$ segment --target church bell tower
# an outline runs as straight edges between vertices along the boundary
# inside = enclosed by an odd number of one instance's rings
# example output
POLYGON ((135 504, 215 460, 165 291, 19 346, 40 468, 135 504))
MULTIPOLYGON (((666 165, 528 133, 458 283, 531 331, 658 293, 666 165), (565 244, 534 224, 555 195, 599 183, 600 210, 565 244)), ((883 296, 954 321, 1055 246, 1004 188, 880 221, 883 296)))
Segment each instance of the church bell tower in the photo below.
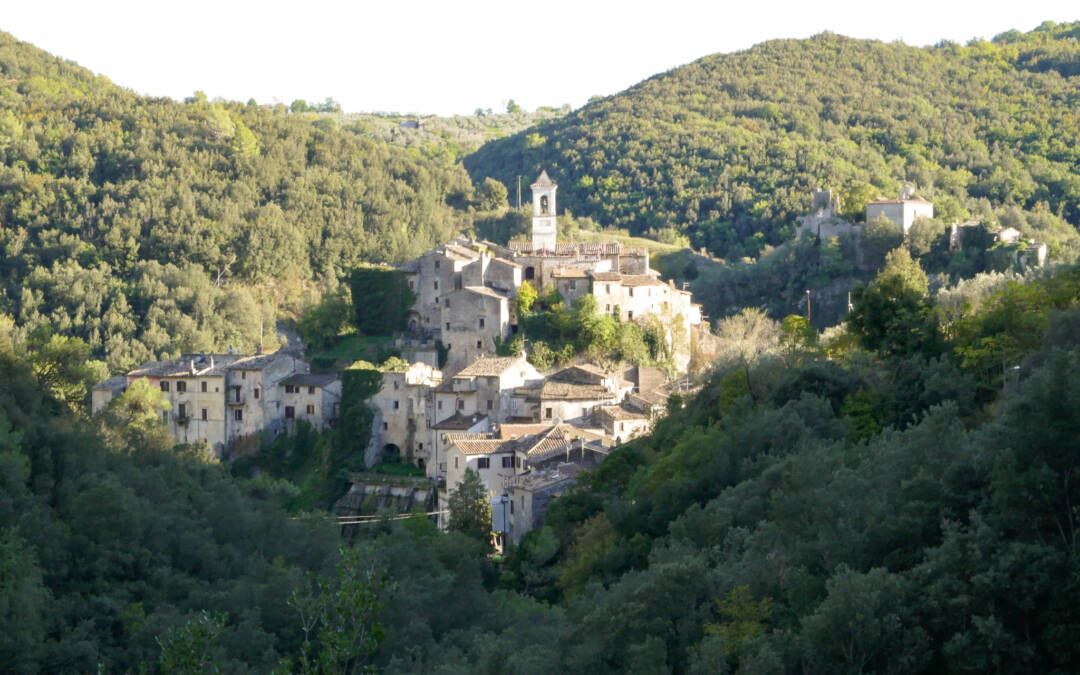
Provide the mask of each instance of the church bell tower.
POLYGON ((556 194, 557 186, 543 170, 536 182, 531 185, 533 200, 532 241, 532 247, 534 251, 546 250, 555 253, 557 237, 556 210, 556 194))

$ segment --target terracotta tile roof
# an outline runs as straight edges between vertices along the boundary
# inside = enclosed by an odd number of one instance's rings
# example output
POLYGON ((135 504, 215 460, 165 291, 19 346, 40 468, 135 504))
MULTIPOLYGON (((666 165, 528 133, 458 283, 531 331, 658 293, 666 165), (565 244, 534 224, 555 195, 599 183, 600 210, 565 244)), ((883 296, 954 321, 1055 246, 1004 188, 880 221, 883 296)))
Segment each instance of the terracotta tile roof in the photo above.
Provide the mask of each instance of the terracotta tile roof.
POLYGON ((481 376, 488 377, 499 376, 518 364, 521 360, 520 356, 514 357, 481 357, 454 376, 456 378, 467 378, 481 376))
POLYGON ((116 375, 94 385, 91 389, 100 390, 109 390, 115 393, 126 387, 127 381, 125 375, 121 374, 122 375, 116 375))
POLYGON ((281 351, 263 355, 241 356, 231 364, 225 367, 229 370, 247 370, 249 371, 262 370, 276 362, 288 359, 289 361, 296 360, 294 356, 288 353, 281 351))
POLYGON ((649 415, 628 408, 623 406, 605 406, 600 409, 601 415, 608 417, 615 421, 645 420, 649 420, 649 415))
POLYGON ((541 399, 548 400, 552 399, 571 400, 608 400, 613 399, 614 395, 601 385, 578 384, 565 382, 546 381, 541 391, 541 399))
POLYGON ((499 431, 500 438, 505 440, 519 438, 540 433, 552 427, 552 424, 534 423, 523 423, 519 424, 505 423, 500 426, 499 431))
POLYGON ((665 283, 650 275, 622 275, 622 282, 624 286, 668 286, 665 283))
POLYGON ((591 274, 594 280, 608 282, 621 282, 623 278, 623 274, 616 272, 595 272, 591 274))
POLYGON ((445 257, 456 260, 467 261, 477 260, 480 256, 479 253, 465 247, 452 244, 444 245, 442 252, 445 257))
POLYGON ((467 439, 453 439, 452 442, 464 455, 479 455, 494 454, 501 451, 513 451, 509 448, 503 449, 499 448, 505 442, 498 439, 479 439, 475 440, 467 439))
POLYGON ((178 359, 167 361, 160 361, 148 362, 127 373, 127 377, 131 378, 148 377, 192 377, 191 368, 193 360, 197 376, 223 376, 226 367, 245 356, 230 354, 185 354, 178 359))

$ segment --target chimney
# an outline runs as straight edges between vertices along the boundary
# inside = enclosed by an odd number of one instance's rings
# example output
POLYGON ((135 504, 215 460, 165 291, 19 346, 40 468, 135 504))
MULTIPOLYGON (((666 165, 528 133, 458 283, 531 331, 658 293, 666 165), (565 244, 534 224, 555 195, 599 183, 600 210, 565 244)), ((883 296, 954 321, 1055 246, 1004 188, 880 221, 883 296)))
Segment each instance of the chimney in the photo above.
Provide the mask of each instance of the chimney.
POLYGON ((192 359, 189 361, 190 373, 193 377, 196 373, 195 361, 196 360, 192 359))
POLYGON ((209 357, 210 369, 214 369, 214 357, 211 353, 209 357))

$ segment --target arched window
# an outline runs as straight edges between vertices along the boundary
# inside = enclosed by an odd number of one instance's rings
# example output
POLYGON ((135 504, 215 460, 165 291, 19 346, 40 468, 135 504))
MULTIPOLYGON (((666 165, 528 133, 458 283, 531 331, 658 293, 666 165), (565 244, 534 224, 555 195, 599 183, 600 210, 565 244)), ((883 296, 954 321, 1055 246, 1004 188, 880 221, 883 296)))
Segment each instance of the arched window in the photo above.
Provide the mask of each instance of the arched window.
POLYGON ((531 280, 535 278, 535 271, 534 267, 530 266, 525 269, 525 280, 531 280))
POLYGON ((540 197, 540 215, 547 215, 549 211, 549 203, 547 194, 540 197))

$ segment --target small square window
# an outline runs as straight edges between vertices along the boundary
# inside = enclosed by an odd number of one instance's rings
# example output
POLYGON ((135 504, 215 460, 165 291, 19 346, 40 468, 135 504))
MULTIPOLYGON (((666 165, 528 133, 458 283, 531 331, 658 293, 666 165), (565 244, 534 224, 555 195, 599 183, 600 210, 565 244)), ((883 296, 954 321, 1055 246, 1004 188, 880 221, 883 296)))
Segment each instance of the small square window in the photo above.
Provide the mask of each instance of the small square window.
POLYGON ((160 383, 160 387, 161 391, 165 392, 169 392, 170 390, 169 382, 163 379, 160 383))
POLYGON ((513 468, 513 463, 514 457, 510 455, 506 455, 502 457, 501 464, 503 468, 513 468))
POLYGON ((181 393, 186 392, 186 382, 182 380, 176 383, 176 392, 181 393))
POLYGON ((286 406, 284 411, 284 415, 285 419, 295 419, 295 408, 292 406, 286 406))

